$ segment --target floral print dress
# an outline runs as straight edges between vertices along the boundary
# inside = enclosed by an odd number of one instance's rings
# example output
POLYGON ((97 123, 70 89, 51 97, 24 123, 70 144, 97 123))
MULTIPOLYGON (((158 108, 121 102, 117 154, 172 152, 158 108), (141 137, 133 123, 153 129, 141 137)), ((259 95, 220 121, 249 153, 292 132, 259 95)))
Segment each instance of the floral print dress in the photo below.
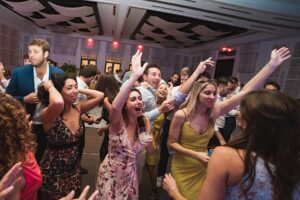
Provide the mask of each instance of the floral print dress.
POLYGON ((142 147, 139 142, 134 142, 133 146, 128 138, 126 130, 124 126, 117 134, 109 134, 109 146, 108 153, 104 160, 101 164, 99 169, 96 188, 99 190, 99 195, 98 199, 103 200, 127 200, 125 199, 137 200, 139 195, 138 194, 138 183, 136 161, 136 156, 139 151, 141 151, 142 147))
POLYGON ((82 121, 79 121, 79 126, 76 133, 72 133, 68 127, 64 123, 61 117, 58 117, 53 123, 53 127, 46 133, 47 141, 47 145, 46 150, 43 156, 40 167, 43 175, 43 183, 38 195, 40 199, 46 200, 50 199, 56 200, 66 195, 73 190, 75 191, 76 195, 80 194, 81 187, 80 166, 80 161, 78 149, 78 142, 80 138, 83 133, 83 125, 82 121))

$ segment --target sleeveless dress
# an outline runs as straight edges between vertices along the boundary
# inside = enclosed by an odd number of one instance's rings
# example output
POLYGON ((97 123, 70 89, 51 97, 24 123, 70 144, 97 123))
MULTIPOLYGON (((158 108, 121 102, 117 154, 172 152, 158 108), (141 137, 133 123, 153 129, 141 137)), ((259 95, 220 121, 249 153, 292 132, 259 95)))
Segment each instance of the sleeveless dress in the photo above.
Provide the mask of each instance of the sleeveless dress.
POLYGON ((59 116, 53 123, 53 127, 46 133, 47 141, 47 147, 41 162, 41 168, 43 176, 43 183, 41 188, 39 194, 40 199, 46 200, 51 199, 55 200, 67 195, 67 194, 73 190, 75 191, 76 195, 80 194, 81 187, 80 166, 80 161, 78 148, 79 140, 83 132, 83 125, 82 121, 79 121, 79 127, 74 135, 59 116))
MULTIPOLYGON (((165 119, 165 115, 166 114, 162 113, 158 116, 157 116, 155 120, 153 125, 152 132, 154 140, 154 145, 157 150, 158 146, 158 145, 160 142, 161 133, 162 125, 165 119)), ((156 162, 157 153, 148 154, 146 151, 146 163, 151 166, 155 166, 156 162)))
MULTIPOLYGON (((197 199, 200 189, 204 181, 206 173, 206 167, 199 161, 191 157, 175 152, 174 156, 171 163, 171 173, 176 181, 179 190, 182 195, 189 200, 197 199)), ((214 128, 213 124, 208 126, 207 130, 204 133, 200 134, 193 129, 187 120, 183 124, 179 140, 179 144, 188 149, 199 152, 207 152, 207 146, 209 141, 212 137, 214 133, 214 128)))
POLYGON ((37 196, 37 192, 40 187, 42 183, 42 176, 40 168, 38 165, 33 153, 32 152, 28 152, 27 160, 23 162, 22 163, 22 167, 23 175, 25 179, 25 183, 26 183, 24 187, 21 191, 20 196, 20 200, 36 200, 37 196))
POLYGON ((133 200, 137 200, 139 195, 138 192, 138 182, 136 160, 136 156, 139 151, 141 151, 142 147, 139 142, 136 142, 132 145, 129 139, 128 140, 127 132, 124 125, 118 134, 109 134, 109 146, 108 153, 104 160, 100 165, 98 175, 96 188, 99 192, 99 196, 98 199, 103 200, 124 200, 128 199, 133 200))
MULTIPOLYGON (((272 189, 271 178, 265 166, 265 164, 264 160, 259 157, 258 157, 255 168, 255 176, 253 184, 249 191, 247 192, 248 196, 248 199, 263 200, 272 200, 272 189)), ((241 194, 240 186, 239 184, 235 186, 233 186, 228 188, 226 192, 226 200, 246 200, 245 196, 241 194)), ((293 194, 293 200, 299 200, 300 198, 300 182, 293 194)), ((271 170, 275 170, 275 167, 271 164, 269 164, 271 169, 271 170)))

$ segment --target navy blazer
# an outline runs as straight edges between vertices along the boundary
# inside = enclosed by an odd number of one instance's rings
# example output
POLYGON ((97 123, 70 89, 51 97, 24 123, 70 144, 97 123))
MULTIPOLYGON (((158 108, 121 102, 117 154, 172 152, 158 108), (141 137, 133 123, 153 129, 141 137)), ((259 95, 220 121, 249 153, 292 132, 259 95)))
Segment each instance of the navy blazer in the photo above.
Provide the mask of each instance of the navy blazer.
MULTIPOLYGON (((34 83, 34 76, 33 65, 29 64, 31 65, 26 65, 21 67, 17 67, 13 72, 9 84, 6 89, 6 92, 18 100, 22 103, 23 103, 24 96, 26 96, 31 93, 35 92, 34 83)), ((53 73, 57 73, 64 74, 64 71, 61 69, 53 66, 49 66, 49 80, 53 73)), ((26 110, 30 115, 32 117, 34 113, 36 105, 37 104, 26 104, 25 106, 26 110)))

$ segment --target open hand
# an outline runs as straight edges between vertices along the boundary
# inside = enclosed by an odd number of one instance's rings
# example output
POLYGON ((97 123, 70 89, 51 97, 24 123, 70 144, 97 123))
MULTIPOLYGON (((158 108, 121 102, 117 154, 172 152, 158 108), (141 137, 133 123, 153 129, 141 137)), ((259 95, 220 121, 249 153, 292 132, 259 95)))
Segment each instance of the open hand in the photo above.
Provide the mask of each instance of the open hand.
POLYGON ((291 57, 289 49, 285 47, 283 47, 279 49, 274 49, 271 54, 271 57, 269 62, 271 65, 276 67, 280 65, 282 62, 291 57))
POLYGON ((22 170, 21 164, 20 162, 16 164, 3 176, 3 177, 0 182, 0 200, 5 200, 8 194, 10 194, 13 190, 15 184, 19 181, 21 181, 21 177, 20 174, 22 170))
POLYGON ((144 72, 145 69, 148 64, 149 63, 145 63, 141 68, 141 59, 142 53, 139 49, 135 54, 136 55, 133 55, 131 60, 132 64, 132 76, 140 77, 144 72))
POLYGON ((199 74, 203 73, 205 70, 207 66, 207 65, 212 66, 214 66, 214 60, 213 62, 212 57, 209 58, 205 60, 200 62, 196 70, 198 70, 199 74))

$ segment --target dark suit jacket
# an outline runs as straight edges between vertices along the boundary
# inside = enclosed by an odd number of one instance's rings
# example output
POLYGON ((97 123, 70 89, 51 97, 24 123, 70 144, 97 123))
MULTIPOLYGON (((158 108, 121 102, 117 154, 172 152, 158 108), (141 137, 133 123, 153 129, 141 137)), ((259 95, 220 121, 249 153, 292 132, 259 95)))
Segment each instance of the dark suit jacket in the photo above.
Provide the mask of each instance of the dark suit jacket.
MULTIPOLYGON (((35 92, 34 83, 34 76, 33 65, 24 65, 26 66, 18 67, 14 70, 8 86, 6 90, 6 92, 23 103, 24 96, 26 96, 31 93, 35 92)), ((58 73, 62 74, 65 72, 57 67, 49 66, 49 80, 53 73, 58 73)), ((27 111, 30 115, 32 117, 34 113, 36 105, 37 104, 26 104, 25 107, 27 111)))

